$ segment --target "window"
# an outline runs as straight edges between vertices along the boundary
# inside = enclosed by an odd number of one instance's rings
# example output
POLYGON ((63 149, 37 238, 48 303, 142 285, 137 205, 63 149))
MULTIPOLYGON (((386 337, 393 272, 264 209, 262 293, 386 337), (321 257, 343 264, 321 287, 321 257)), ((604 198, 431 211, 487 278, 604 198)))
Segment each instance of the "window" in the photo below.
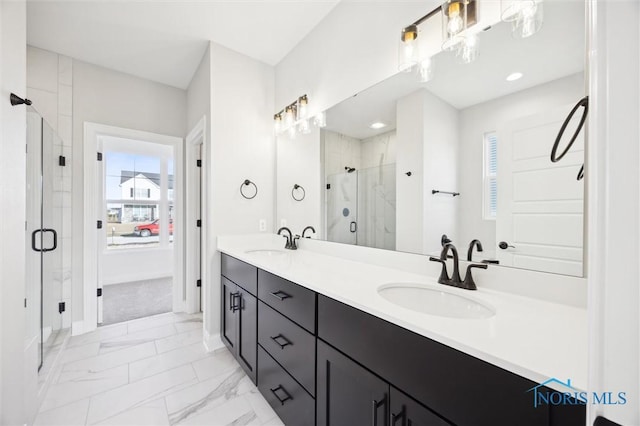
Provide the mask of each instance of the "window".
POLYGON ((483 149, 484 154, 483 181, 483 219, 488 220, 495 220, 497 213, 497 136, 495 132, 490 132, 484 134, 483 149))

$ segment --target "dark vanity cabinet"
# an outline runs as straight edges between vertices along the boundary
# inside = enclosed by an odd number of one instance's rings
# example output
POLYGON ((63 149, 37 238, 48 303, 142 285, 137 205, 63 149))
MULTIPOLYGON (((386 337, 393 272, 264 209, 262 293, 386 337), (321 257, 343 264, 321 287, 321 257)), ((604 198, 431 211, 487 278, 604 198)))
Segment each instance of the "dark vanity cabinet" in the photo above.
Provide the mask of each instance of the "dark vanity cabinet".
POLYGON ((586 421, 586 407, 579 405, 547 405, 534 407, 532 394, 528 391, 539 384, 508 371, 345 304, 314 292, 302 286, 222 254, 222 336, 224 341, 255 382, 257 366, 257 387, 286 425, 348 426, 355 425, 396 426, 583 426, 586 421))
POLYGON ((258 342, 259 346, 258 379, 258 388, 286 425, 307 425, 311 426, 315 424, 316 361, 316 293, 301 286, 259 269, 258 274, 258 342))
POLYGON ((257 268, 227 255, 222 255, 221 298, 221 336, 223 341, 251 379, 255 384, 257 377, 257 299, 256 295, 257 281, 257 268))

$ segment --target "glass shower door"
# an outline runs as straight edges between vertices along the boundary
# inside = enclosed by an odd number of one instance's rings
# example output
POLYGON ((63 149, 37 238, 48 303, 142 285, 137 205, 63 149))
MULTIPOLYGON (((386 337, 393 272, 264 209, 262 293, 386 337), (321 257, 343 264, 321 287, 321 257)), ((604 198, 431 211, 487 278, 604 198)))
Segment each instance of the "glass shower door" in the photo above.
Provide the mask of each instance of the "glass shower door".
POLYGON ((326 198, 327 208, 326 210, 327 238, 330 241, 357 245, 357 238, 358 224, 357 220, 358 214, 358 181, 357 172, 346 172, 327 176, 327 194, 326 198))
POLYGON ((26 254, 27 268, 26 272, 27 284, 26 294, 27 320, 27 339, 36 339, 38 346, 38 370, 43 367, 48 351, 55 346, 58 334, 62 327, 61 305, 63 277, 61 239, 57 232, 62 228, 63 208, 62 174, 59 169, 59 158, 54 152, 63 144, 51 127, 33 108, 29 108, 27 114, 27 181, 26 254))

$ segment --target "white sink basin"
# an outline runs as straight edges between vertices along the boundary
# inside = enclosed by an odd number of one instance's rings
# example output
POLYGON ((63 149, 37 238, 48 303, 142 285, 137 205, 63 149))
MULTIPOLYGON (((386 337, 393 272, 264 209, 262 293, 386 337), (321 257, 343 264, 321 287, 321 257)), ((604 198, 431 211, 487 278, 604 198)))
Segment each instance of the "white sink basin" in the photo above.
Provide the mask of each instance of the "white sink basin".
POLYGON ((249 250, 244 253, 251 254, 256 254, 268 256, 281 256, 289 253, 285 250, 273 249, 256 249, 254 250, 249 250))
POLYGON ((437 289, 420 284, 404 283, 383 284, 377 291, 383 298, 396 305, 418 312, 426 314, 444 317, 466 319, 484 319, 489 318, 495 315, 495 309, 487 304, 479 302, 471 298, 449 292, 444 289, 437 289))

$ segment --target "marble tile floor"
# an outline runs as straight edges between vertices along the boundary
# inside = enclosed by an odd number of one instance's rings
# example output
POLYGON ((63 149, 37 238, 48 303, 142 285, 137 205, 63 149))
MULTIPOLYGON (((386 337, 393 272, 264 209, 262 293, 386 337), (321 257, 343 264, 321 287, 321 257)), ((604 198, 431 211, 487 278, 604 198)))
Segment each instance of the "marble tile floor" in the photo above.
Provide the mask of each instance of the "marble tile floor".
POLYGON ((34 425, 110 425, 114 426, 171 425, 235 426, 248 425, 283 425, 280 420, 226 348, 207 353, 202 342, 202 316, 168 313, 103 327, 91 333, 70 338, 59 360, 61 364, 45 396, 34 425))

